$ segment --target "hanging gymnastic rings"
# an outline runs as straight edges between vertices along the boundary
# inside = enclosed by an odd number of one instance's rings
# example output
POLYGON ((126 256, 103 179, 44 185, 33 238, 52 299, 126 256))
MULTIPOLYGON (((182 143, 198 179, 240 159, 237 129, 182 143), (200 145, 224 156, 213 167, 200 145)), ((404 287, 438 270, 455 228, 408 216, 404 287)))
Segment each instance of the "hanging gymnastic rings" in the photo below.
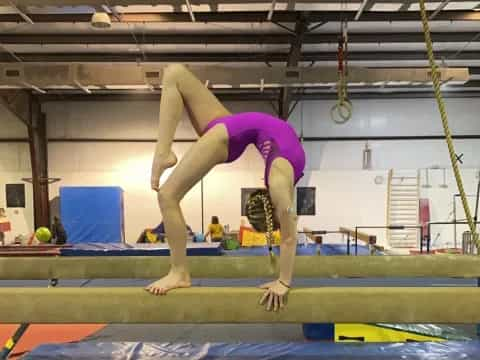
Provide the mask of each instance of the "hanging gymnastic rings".
POLYGON ((345 123, 351 118, 352 114, 352 103, 347 99, 346 99, 342 101, 338 101, 331 109, 330 114, 333 121, 338 124, 343 124, 345 123))

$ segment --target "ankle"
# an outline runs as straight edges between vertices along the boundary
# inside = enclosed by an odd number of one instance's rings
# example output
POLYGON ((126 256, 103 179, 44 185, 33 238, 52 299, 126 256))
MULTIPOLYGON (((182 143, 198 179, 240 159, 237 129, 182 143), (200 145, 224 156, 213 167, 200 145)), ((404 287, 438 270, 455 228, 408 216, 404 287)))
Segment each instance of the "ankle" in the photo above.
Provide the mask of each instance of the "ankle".
POLYGON ((190 279, 190 273, 187 267, 185 266, 176 266, 172 265, 172 266, 169 273, 172 275, 179 276, 183 278, 187 278, 190 279))
POLYGON ((157 156, 161 158, 166 158, 172 156, 174 153, 171 148, 164 148, 162 149, 156 149, 155 154, 157 156))

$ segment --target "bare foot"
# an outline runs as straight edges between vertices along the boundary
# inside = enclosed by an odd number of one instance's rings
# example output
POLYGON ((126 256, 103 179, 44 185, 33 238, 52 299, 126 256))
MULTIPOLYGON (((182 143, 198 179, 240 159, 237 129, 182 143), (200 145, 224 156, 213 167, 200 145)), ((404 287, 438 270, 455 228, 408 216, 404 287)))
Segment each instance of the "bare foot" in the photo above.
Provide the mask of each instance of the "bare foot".
POLYGON ((158 191, 160 178, 164 171, 169 168, 175 166, 178 160, 175 154, 171 150, 170 153, 167 155, 156 154, 153 161, 151 181, 151 186, 153 190, 158 191))
POLYGON ((169 290, 177 288, 187 288, 191 286, 191 282, 189 274, 185 273, 175 272, 170 272, 168 275, 153 283, 146 287, 145 290, 148 291, 154 295, 165 295, 169 290))

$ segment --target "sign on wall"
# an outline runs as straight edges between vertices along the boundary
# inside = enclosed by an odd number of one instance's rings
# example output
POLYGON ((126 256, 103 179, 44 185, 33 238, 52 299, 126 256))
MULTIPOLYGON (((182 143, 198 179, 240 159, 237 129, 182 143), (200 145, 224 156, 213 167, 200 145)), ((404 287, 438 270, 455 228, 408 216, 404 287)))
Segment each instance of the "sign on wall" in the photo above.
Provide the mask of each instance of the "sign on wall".
POLYGON ((297 215, 316 215, 315 199, 316 199, 315 192, 316 194, 316 187, 297 187, 297 215))
POLYGON ((25 208, 25 185, 23 184, 6 184, 6 196, 7 208, 25 208))

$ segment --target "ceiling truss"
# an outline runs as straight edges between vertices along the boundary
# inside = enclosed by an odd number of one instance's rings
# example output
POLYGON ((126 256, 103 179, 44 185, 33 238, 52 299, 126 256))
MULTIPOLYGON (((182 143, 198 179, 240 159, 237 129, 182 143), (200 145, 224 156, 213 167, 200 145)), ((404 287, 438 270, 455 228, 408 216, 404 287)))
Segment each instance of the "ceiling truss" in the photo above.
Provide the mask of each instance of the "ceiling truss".
MULTIPOLYGON (((389 79, 407 73, 405 82, 425 84, 429 79, 415 80, 415 76, 428 74, 426 53, 419 47, 425 40, 418 27, 410 28, 410 24, 421 23, 417 0, 349 0, 346 8, 338 8, 342 1, 241 0, 109 0, 107 4, 102 0, 0 0, 0 5, 11 11, 0 11, 0 24, 8 31, 0 31, 0 64, 2 70, 14 64, 19 65, 23 79, 21 87, 44 93, 52 85, 41 76, 47 74, 60 85, 68 86, 87 95, 99 90, 89 86, 112 86, 111 80, 124 81, 122 67, 127 66, 134 75, 125 84, 157 86, 151 78, 146 80, 143 69, 173 62, 192 64, 232 64, 237 70, 225 66, 218 77, 231 79, 222 82, 240 89, 240 83, 232 79, 241 78, 254 84, 274 81, 265 72, 269 65, 277 83, 287 96, 292 86, 321 83, 327 88, 336 81, 337 53, 330 47, 314 47, 321 44, 337 44, 339 33, 324 30, 324 25, 344 21, 355 22, 354 30, 348 33, 349 44, 353 44, 347 57, 352 69, 349 80, 357 90, 383 81, 387 87, 389 79), (223 24, 219 29, 228 28, 228 24, 276 24, 273 31, 228 31, 202 32, 200 27, 212 24, 223 24), (289 65, 308 66, 322 73, 320 82, 305 78, 293 85, 295 81, 284 77, 289 65), (84 24, 89 24, 94 11, 106 11, 111 15, 112 31, 88 31, 84 24), (97 70, 79 71, 90 66, 102 67, 107 64, 110 71, 102 71, 104 80, 95 85, 85 76, 89 71, 101 77, 97 70), (302 19, 312 26, 299 38, 294 28, 302 19), (31 77, 28 69, 38 67, 38 63, 44 64, 39 77, 31 77), (182 25, 196 23, 200 30, 182 30, 182 25), (72 31, 49 31, 59 25, 72 27, 72 31), (212 45, 210 49, 197 51, 188 46, 212 45), (125 30, 124 24, 137 24, 141 30, 125 30), (66 72, 51 72, 52 67, 65 66, 66 72), (161 32, 146 27, 167 24, 161 32), (395 24, 399 30, 385 31, 388 24, 395 24), (173 45, 181 45, 178 51, 168 50, 173 45), (263 50, 256 45, 272 45, 263 50), (383 24, 379 32, 374 24, 383 24), (236 70, 243 71, 243 76, 237 74, 236 70), (61 73, 64 81, 58 82, 61 73), (322 11, 321 6, 331 6, 322 11), (228 6, 234 10, 224 11, 228 6), (15 30, 19 25, 23 31, 15 30), (243 64, 248 65, 248 72, 243 64)), ((437 29, 431 34, 436 47, 435 55, 442 67, 452 67, 447 71, 463 71, 458 82, 466 90, 475 89, 480 76, 480 30, 476 33, 474 24, 480 21, 479 0, 477 6, 466 0, 427 0, 430 20, 435 23, 454 24, 462 22, 464 30, 456 31, 437 29)), ((19 81, 12 85, 2 72, 0 76, 0 86, 17 86, 19 81)), ((206 73, 211 84, 216 85, 211 67, 206 73)))

